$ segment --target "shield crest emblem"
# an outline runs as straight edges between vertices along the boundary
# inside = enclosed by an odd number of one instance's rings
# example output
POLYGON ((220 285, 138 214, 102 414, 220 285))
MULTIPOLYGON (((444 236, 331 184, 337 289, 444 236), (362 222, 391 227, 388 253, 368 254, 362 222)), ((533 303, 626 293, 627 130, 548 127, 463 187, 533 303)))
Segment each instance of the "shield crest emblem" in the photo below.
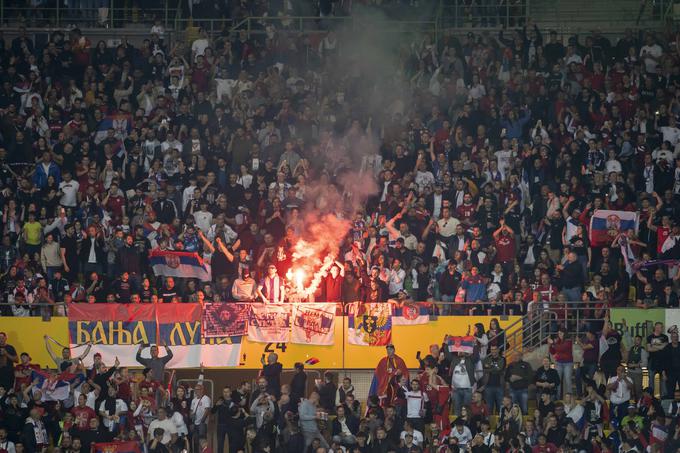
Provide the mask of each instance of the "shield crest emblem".
POLYGON ((377 317, 375 316, 363 315, 362 323, 364 331, 369 334, 373 334, 375 332, 377 325, 377 317))
POLYGON ((174 269, 179 267, 180 263, 180 260, 178 256, 174 255, 166 255, 166 263, 169 267, 174 269))

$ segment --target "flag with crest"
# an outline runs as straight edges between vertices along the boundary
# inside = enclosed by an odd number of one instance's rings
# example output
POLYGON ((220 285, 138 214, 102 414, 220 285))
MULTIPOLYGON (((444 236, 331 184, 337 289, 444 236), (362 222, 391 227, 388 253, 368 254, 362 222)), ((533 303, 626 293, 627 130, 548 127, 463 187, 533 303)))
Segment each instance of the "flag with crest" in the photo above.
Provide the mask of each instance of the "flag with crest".
POLYGON ((391 343, 392 321, 391 305, 387 303, 356 303, 351 304, 348 318, 348 342, 351 344, 367 346, 384 346, 391 343))

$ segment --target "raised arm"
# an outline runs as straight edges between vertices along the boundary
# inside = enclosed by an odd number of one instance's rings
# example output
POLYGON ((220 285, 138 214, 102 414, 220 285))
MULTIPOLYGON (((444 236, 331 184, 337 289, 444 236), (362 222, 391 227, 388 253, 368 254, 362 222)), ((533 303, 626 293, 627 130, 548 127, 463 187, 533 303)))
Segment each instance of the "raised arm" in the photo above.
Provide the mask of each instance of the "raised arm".
POLYGON ((215 248, 212 244, 204 234, 200 229, 198 229, 197 229, 199 237, 203 242, 205 247, 211 254, 215 252, 215 248))

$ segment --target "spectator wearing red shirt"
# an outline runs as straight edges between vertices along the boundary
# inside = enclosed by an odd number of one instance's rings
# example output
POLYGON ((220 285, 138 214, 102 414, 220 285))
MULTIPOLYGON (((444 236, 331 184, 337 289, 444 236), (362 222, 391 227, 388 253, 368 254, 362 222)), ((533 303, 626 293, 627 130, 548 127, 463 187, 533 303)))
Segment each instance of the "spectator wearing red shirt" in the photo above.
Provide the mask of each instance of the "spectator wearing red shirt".
POLYGON ((76 429, 84 430, 88 428, 90 423, 90 420, 97 417, 96 413, 91 407, 87 406, 87 396, 81 393, 78 397, 78 402, 76 406, 71 409, 71 413, 74 418, 74 425, 78 428, 76 429))
POLYGON ((33 364, 30 363, 31 357, 26 352, 20 354, 20 364, 16 365, 14 369, 15 379, 15 391, 21 391, 22 384, 28 386, 32 381, 32 370, 40 370, 39 365, 33 364))
POLYGON ((557 453, 558 451, 557 447, 553 443, 548 443, 545 434, 540 434, 538 438, 538 444, 532 447, 532 453, 557 453))
POLYGON ((556 367, 561 383, 558 389, 558 397, 563 394, 571 394, 572 390, 573 358, 572 349, 573 351, 573 344, 571 340, 566 338, 566 329, 560 325, 556 339, 548 338, 549 350, 550 354, 554 357, 556 367))
POLYGON ((114 225, 118 225, 121 223, 122 217, 126 215, 126 206, 125 208, 126 201, 119 189, 118 184, 114 182, 112 182, 106 196, 102 201, 102 205, 111 213, 111 221, 114 225))
POLYGON ((516 257, 516 245, 514 235, 514 231, 506 224, 504 219, 502 217, 499 221, 501 226, 497 230, 492 233, 495 241, 495 246, 497 251, 495 261, 502 264, 507 273, 508 272, 512 271, 512 265, 516 257))
POLYGON ((463 204, 462 204, 456 208, 456 216, 460 221, 462 226, 466 229, 472 226, 476 223, 477 212, 477 208, 472 201, 472 194, 465 194, 463 197, 463 204))

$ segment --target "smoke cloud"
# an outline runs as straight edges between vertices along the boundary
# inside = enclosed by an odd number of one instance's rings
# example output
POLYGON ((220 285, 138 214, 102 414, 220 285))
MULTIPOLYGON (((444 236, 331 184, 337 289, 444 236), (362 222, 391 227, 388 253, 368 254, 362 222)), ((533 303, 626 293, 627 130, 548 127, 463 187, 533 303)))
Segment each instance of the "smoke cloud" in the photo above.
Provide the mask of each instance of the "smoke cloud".
POLYGON ((303 229, 293 251, 293 264, 288 277, 304 298, 313 295, 335 260, 344 261, 339 254, 343 240, 351 230, 356 211, 364 212, 368 200, 378 194, 379 188, 373 174, 359 171, 364 157, 380 155, 381 129, 387 122, 392 121, 396 113, 406 114, 405 108, 414 100, 402 63, 414 38, 414 33, 398 33, 384 12, 357 4, 352 11, 353 20, 334 29, 339 49, 336 57, 327 60, 323 69, 322 94, 333 113, 333 121, 322 122, 321 128, 331 133, 331 139, 321 147, 331 166, 326 168, 327 174, 309 182, 304 206, 301 211, 303 229))

